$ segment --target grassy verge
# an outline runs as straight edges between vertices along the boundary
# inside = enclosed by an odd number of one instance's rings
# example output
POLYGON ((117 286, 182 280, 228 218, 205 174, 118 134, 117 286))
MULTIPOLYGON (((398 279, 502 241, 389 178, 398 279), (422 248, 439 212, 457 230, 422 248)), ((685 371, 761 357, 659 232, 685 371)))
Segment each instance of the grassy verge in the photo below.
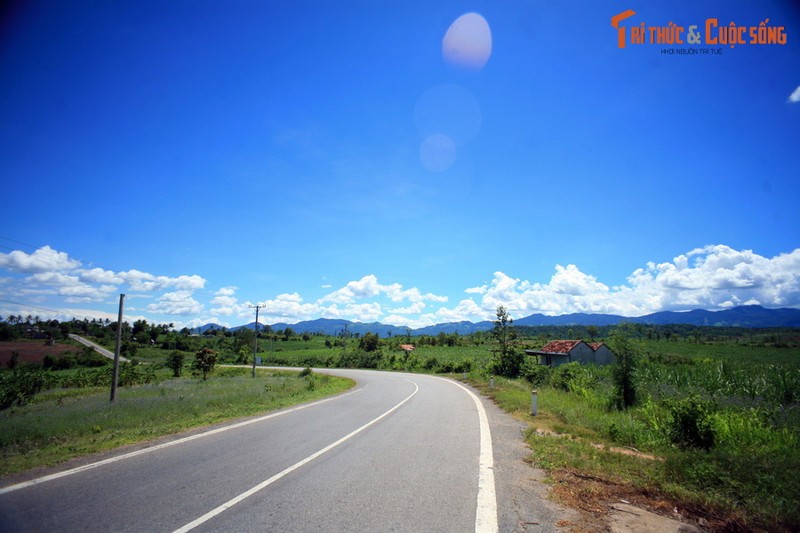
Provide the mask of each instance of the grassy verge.
POLYGON ((300 376, 297 372, 274 372, 260 370, 255 379, 250 376, 250 369, 219 368, 208 381, 189 378, 178 378, 118 390, 117 402, 109 404, 108 388, 54 390, 41 393, 28 405, 0 412, 0 423, 3 429, 0 433, 0 476, 39 466, 54 465, 78 456, 102 451, 226 420, 255 415, 339 393, 353 386, 352 380, 323 375, 300 376))
POLYGON ((538 392, 538 416, 531 416, 531 385, 523 381, 496 378, 492 389, 484 379, 475 379, 470 382, 505 410, 528 423, 527 441, 531 449, 530 461, 548 472, 556 497, 575 507, 598 516, 608 512, 610 504, 623 499, 671 515, 674 509, 699 521, 709 530, 747 530, 798 531, 800 515, 796 504, 800 499, 800 459, 796 434, 786 429, 767 427, 754 416, 721 410, 714 414, 713 421, 717 429, 717 442, 712 449, 681 449, 669 443, 665 436, 669 422, 663 408, 648 399, 626 413, 610 409, 602 393, 589 389, 568 392, 543 385, 538 392))

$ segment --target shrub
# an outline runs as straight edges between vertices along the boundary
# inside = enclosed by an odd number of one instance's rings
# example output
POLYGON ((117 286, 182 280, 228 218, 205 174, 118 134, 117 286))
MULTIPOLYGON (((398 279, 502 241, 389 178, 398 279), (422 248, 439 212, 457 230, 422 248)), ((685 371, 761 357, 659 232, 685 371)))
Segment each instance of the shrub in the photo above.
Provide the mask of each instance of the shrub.
POLYGON ((572 361, 558 366, 553 369, 550 378, 550 383, 552 387, 569 393, 574 387, 574 383, 578 382, 585 372, 585 368, 580 363, 572 361))
POLYGON ((672 443, 683 449, 689 449, 693 448, 709 450, 715 446, 715 432, 713 424, 713 416, 715 408, 712 402, 704 400, 697 395, 693 395, 683 399, 667 401, 672 420, 670 427, 670 439, 672 443))
POLYGON ((531 384, 535 386, 540 386, 546 383, 550 376, 551 368, 545 365, 540 365, 533 357, 525 357, 521 366, 520 375, 531 384))
POLYGON ((339 355, 335 366, 343 368, 378 368, 382 360, 382 354, 379 352, 366 352, 358 350, 351 352, 345 352, 339 355))

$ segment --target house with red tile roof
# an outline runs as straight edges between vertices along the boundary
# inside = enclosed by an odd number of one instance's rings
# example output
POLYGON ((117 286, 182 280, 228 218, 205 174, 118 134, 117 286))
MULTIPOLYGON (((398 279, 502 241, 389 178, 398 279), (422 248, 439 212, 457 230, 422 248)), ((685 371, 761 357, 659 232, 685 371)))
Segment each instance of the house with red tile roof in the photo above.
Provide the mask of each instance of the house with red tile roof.
POLYGON ((526 354, 537 357, 538 363, 544 365, 552 367, 558 366, 565 363, 575 361, 586 364, 591 363, 602 365, 613 362, 614 356, 610 349, 603 343, 587 343, 581 340, 556 340, 548 343, 538 350, 525 350, 526 354))

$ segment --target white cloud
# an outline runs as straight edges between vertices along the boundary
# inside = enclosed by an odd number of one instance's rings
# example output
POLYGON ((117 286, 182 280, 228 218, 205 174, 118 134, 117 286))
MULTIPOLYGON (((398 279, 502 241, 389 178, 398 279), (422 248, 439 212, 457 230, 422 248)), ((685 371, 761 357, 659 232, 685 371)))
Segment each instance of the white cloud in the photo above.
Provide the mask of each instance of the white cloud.
POLYGON ((798 86, 788 98, 788 102, 792 103, 796 103, 800 102, 800 86, 798 86))
POLYGON ((107 270, 100 268, 95 268, 88 270, 83 270, 77 271, 81 280, 90 283, 101 283, 119 285, 123 283, 124 279, 120 276, 112 271, 107 270))
MULTIPOLYGON (((267 322, 290 321, 292 322, 317 318, 321 308, 316 304, 310 303, 304 303, 303 298, 297 293, 285 293, 277 296, 273 299, 260 303, 264 307, 260 310, 261 315, 259 322, 261 322, 261 316, 267 322)), ((247 310, 251 313, 255 312, 251 309, 247 310)))
POLYGON ((233 286, 229 286, 227 287, 223 287, 219 289, 219 290, 215 292, 215 295, 220 296, 233 296, 238 288, 238 287, 233 286))
POLYGON ((215 296, 210 302, 211 306, 217 306, 211 310, 211 313, 218 314, 224 316, 230 316, 241 311, 242 306, 237 304, 238 300, 234 295, 237 287, 230 286, 221 288, 215 292, 215 296))
POLYGON ((81 265, 80 261, 69 258, 68 254, 54 250, 48 246, 44 246, 35 251, 31 254, 16 250, 6 254, 0 253, 0 268, 4 268, 14 272, 30 273, 39 272, 67 271, 77 268, 81 265))
POLYGON ((406 307, 397 308, 393 308, 389 309, 389 312, 397 314, 405 314, 403 315, 412 314, 419 314, 425 309, 426 305, 424 302, 416 302, 406 307))
MULTIPOLYGON (((490 281, 464 289, 467 297, 452 306, 446 306, 447 297, 394 283, 382 284, 374 274, 368 274, 312 302, 306 302, 299 292, 285 293, 260 303, 259 321, 263 323, 294 322, 322 317, 368 322, 378 321, 399 326, 419 327, 444 322, 492 320, 497 306, 504 305, 515 319, 535 313, 555 315, 577 312, 618 314, 625 316, 637 316, 663 310, 724 309, 740 305, 759 304, 768 307, 800 307, 800 249, 770 258, 748 250, 737 250, 724 245, 710 245, 694 249, 663 262, 649 262, 633 271, 622 285, 612 286, 574 264, 556 265, 549 279, 535 282, 496 271, 490 281)), ((100 268, 84 268, 65 253, 44 247, 31 254, 16 252, 0 255, 0 267, 11 275, 0 279, 7 297, 23 298, 27 304, 50 307, 55 298, 66 304, 101 302, 110 308, 115 305, 114 292, 127 292, 130 298, 150 298, 150 304, 140 310, 132 306, 125 310, 187 317, 185 324, 215 322, 225 324, 217 317, 227 317, 235 325, 251 322, 255 314, 252 301, 240 302, 236 295, 238 288, 231 285, 222 287, 199 301, 195 293, 205 287, 206 280, 199 275, 159 276, 133 269, 120 273, 100 268)))
POLYGON ((321 316, 325 318, 341 318, 355 321, 366 322, 372 322, 377 321, 382 317, 383 313, 381 304, 372 302, 374 303, 352 304, 348 304, 340 309, 337 304, 326 307, 320 308, 321 316))
POLYGON ((343 287, 329 294, 318 300, 319 304, 327 303, 346 304, 353 303, 358 300, 373 298, 384 295, 395 303, 407 300, 413 303, 425 301, 446 302, 448 297, 428 293, 424 294, 417 288, 404 289, 401 284, 382 285, 374 274, 369 274, 356 281, 350 281, 343 287))
POLYGON ((192 292, 188 290, 180 290, 178 291, 165 293, 157 299, 157 302, 147 306, 147 310, 152 313, 171 315, 189 315, 202 313, 203 305, 192 297, 192 292))
POLYGON ((758 303, 765 306, 800 306, 800 249, 768 259, 749 250, 739 251, 723 245, 712 245, 693 250, 668 262, 657 264, 652 262, 628 275, 627 284, 612 288, 580 270, 576 265, 556 265, 554 274, 547 284, 524 282, 498 271, 482 295, 479 306, 487 312, 502 304, 513 317, 523 317, 535 313, 555 315, 577 312, 619 314, 625 316, 637 316, 664 310, 719 309, 739 305, 758 303))

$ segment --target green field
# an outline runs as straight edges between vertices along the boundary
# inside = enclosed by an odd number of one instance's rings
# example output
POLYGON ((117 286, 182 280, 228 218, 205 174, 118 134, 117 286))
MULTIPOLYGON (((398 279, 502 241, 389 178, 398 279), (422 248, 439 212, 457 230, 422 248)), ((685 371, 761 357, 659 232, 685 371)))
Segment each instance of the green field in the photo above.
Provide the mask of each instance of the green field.
MULTIPOLYGON (((618 410, 613 368, 573 363, 550 370, 525 357, 516 378, 493 376, 499 346, 489 334, 379 338, 372 336, 346 338, 264 331, 257 343, 262 365, 304 367, 352 367, 448 374, 468 381, 510 412, 528 422, 532 462, 550 472, 555 493, 581 495, 573 504, 597 500, 604 506, 624 498, 664 509, 680 508, 714 530, 757 529, 795 531, 800 529, 800 411, 800 333, 796 330, 748 330, 680 327, 626 328, 638 363, 632 375, 637 399, 627 410, 618 410), (537 388, 539 415, 530 416, 531 392, 537 388), (416 348, 408 354, 398 345, 410 343, 416 348)), ((173 378, 165 366, 170 355, 183 354, 185 377, 196 352, 207 347, 217 352, 219 363, 252 364, 254 332, 213 332, 195 337, 160 330, 150 342, 125 341, 132 364, 121 369, 126 387, 118 406, 108 406, 106 388, 109 378, 109 367, 87 367, 93 358, 86 354, 64 360, 68 368, 29 372, 24 367, 0 372, 3 388, 30 379, 45 391, 2 412, 4 432, 2 443, 6 473, 40 464, 52 464, 66 458, 236 416, 244 416, 340 390, 347 384, 312 382, 294 375, 247 378, 250 370, 216 371, 208 382, 193 377, 173 378), (159 428, 125 414, 130 430, 113 425, 110 412, 123 412, 130 401, 130 410, 164 422, 159 428), (276 390, 285 391, 288 399, 276 396, 276 390), (176 421, 177 410, 187 415, 176 421)), ((536 348, 553 338, 570 338, 573 328, 522 329, 513 349, 536 348)), ((94 338, 111 347, 113 338, 101 330, 94 338)))

